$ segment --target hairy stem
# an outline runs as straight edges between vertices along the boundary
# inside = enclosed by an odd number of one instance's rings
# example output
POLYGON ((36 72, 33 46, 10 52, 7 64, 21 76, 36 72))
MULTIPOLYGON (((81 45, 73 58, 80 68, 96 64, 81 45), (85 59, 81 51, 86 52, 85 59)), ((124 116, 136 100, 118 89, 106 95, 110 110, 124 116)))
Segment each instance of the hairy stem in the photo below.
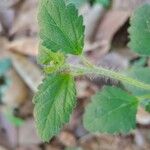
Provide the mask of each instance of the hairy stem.
POLYGON ((132 78, 120 73, 100 67, 92 66, 94 67, 89 66, 91 67, 85 66, 86 67, 82 66, 75 66, 71 65, 70 67, 73 69, 71 69, 74 74, 78 76, 80 75, 93 74, 101 76, 109 77, 110 78, 121 81, 121 82, 126 83, 133 86, 143 89, 148 90, 150 90, 150 85, 137 80, 132 78))

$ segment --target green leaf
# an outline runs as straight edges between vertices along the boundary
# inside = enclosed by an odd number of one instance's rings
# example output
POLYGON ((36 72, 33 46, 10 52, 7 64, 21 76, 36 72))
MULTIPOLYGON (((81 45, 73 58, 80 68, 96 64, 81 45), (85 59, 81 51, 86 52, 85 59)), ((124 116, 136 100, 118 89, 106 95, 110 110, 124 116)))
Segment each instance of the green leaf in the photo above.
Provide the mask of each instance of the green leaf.
POLYGON ((23 125, 24 124, 24 120, 20 118, 15 116, 12 111, 8 110, 3 112, 5 113, 4 114, 7 119, 10 123, 16 127, 19 127, 23 125))
POLYGON ((100 3, 101 4, 105 7, 106 7, 106 8, 110 6, 111 0, 96 0, 96 3, 100 3))
POLYGON ((145 4, 143 5, 137 9, 135 11, 131 18, 131 27, 129 28, 130 40, 129 47, 134 51, 142 55, 150 55, 150 16, 150 4, 145 4))
POLYGON ((44 68, 44 70, 46 73, 50 73, 56 71, 62 66, 63 66, 65 62, 65 58, 63 54, 64 53, 58 52, 53 52, 48 49, 45 47, 41 45, 40 44, 38 58, 38 63, 42 64, 44 68))
POLYGON ((126 133, 128 132, 136 126, 136 115, 138 103, 138 101, 135 97, 128 94, 122 90, 118 88, 112 87, 108 87, 107 85, 102 91, 97 93, 92 99, 92 101, 86 109, 86 111, 84 117, 84 125, 89 131, 93 132, 97 132, 106 133, 104 132, 111 133, 126 133))
POLYGON ((75 5, 76 7, 77 8, 78 8, 88 1, 89 0, 66 0, 67 4, 70 4, 71 3, 75 5))
POLYGON ((64 124, 69 121, 70 114, 71 114, 76 102, 75 99, 75 85, 74 80, 72 76, 68 74, 52 74, 48 76, 47 76, 43 82, 39 87, 39 91, 36 94, 33 100, 34 104, 35 104, 34 113, 36 124, 37 130, 39 135, 43 141, 48 141, 55 135, 59 132, 64 124))
POLYGON ((0 76, 1 76, 7 72, 11 67, 12 66, 11 61, 10 59, 1 59, 0 62, 0 76))
POLYGON ((148 59, 149 58, 144 56, 142 57, 137 60, 135 60, 132 64, 133 67, 138 67, 136 68, 143 67, 147 64, 148 59))
MULTIPOLYGON (((147 84, 150 84, 150 68, 138 67, 140 68, 135 67, 134 69, 134 67, 130 69, 131 70, 126 71, 126 75, 130 76, 128 77, 132 77, 132 78, 140 81, 147 84)), ((146 90, 139 88, 136 87, 131 85, 127 84, 124 83, 125 88, 129 91, 136 96, 150 95, 148 94, 150 94, 150 90, 146 90)))
POLYGON ((6 74, 7 71, 11 68, 12 64, 10 59, 4 58, 6 59, 1 59, 0 62, 0 102, 1 104, 1 100, 3 95, 6 91, 8 87, 10 82, 8 81, 10 81, 5 74, 6 74))
MULTIPOLYGON (((150 99, 146 99, 144 100, 143 100, 141 104, 145 109, 147 112, 150 112, 150 99)), ((149 96, 149 98, 150 98, 150 97, 149 96)))
POLYGON ((39 49, 38 54, 37 60, 39 64, 47 64, 54 59, 55 59, 56 56, 57 58, 57 53, 55 53, 45 47, 41 45, 40 45, 38 49, 39 49))
POLYGON ((40 0, 39 7, 38 19, 40 31, 40 36, 42 45, 48 49, 53 51, 54 52, 61 51, 66 54, 72 54, 77 55, 81 54, 83 48, 84 40, 84 32, 83 19, 80 15, 79 17, 78 14, 77 10, 73 4, 66 5, 64 0, 40 0))

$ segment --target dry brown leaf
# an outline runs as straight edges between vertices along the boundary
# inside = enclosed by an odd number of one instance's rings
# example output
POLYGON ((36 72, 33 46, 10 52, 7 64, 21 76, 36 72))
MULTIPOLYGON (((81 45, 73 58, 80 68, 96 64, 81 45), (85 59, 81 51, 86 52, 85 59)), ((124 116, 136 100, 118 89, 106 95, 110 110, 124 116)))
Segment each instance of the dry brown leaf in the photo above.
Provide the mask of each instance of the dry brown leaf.
POLYGON ((27 145, 25 146, 20 146, 15 149, 16 150, 41 150, 41 148, 36 145, 27 145))
POLYGON ((137 145, 141 148, 144 147, 144 150, 149 150, 150 148, 150 135, 149 137, 150 133, 150 129, 144 128, 138 128, 140 129, 136 130, 135 135, 135 141, 137 145))
POLYGON ((101 67, 107 68, 111 70, 118 71, 126 70, 128 68, 129 64, 128 59, 115 52, 110 52, 112 53, 109 53, 102 58, 103 59, 97 60, 97 65, 99 66, 103 66, 101 67))
POLYGON ((19 116, 21 116, 23 118, 27 118, 32 116, 33 114, 33 107, 34 107, 31 99, 28 100, 22 105, 21 106, 19 109, 19 116))
POLYGON ((32 35, 30 36, 37 34, 37 16, 36 18, 37 12, 37 2, 39 1, 35 0, 26 0, 22 2, 22 4, 18 7, 20 8, 16 8, 16 15, 14 23, 12 29, 10 31, 10 35, 21 36, 28 35, 32 35))
POLYGON ((3 27, 3 29, 6 31, 4 32, 9 32, 10 28, 11 28, 14 21, 15 14, 14 10, 10 8, 11 9, 5 9, 7 10, 0 11, 0 17, 1 23, 3 27))
POLYGON ((27 100, 28 94, 28 89, 25 84, 16 72, 16 71, 12 69, 13 70, 9 71, 8 75, 7 75, 10 80, 10 84, 7 91, 5 93, 3 97, 2 98, 3 103, 7 105, 8 106, 13 107, 17 107, 22 104, 27 100))
POLYGON ((9 57, 9 52, 7 50, 7 46, 9 42, 8 41, 5 37, 0 37, 0 59, 2 59, 8 57, 9 57))
POLYGON ((124 57, 124 58, 128 58, 126 59, 130 60, 134 59, 138 57, 138 54, 135 53, 128 48, 126 47, 124 48, 122 48, 116 49, 117 53, 124 57))
MULTIPOLYGON (((7 140, 6 138, 7 142, 9 149, 10 149, 14 148, 17 144, 18 140, 17 142, 17 128, 12 125, 7 119, 3 113, 1 113, 0 118, 0 124, 1 126, 4 130, 6 134, 7 140)), ((0 111, 4 111, 2 110, 7 108, 4 107, 0 109, 0 111)))
POLYGON ((91 62, 91 63, 95 64, 97 60, 98 60, 104 57, 104 55, 106 55, 110 49, 111 47, 110 43, 109 42, 109 41, 104 40, 106 41, 98 41, 98 40, 92 44, 87 44, 90 46, 85 45, 85 48, 88 48, 83 50, 85 50, 85 53, 91 62), (91 45, 98 45, 96 46, 95 47, 94 49, 94 46, 91 45))
POLYGON ((110 10, 103 16, 103 17, 97 30, 95 34, 95 42, 91 44, 92 43, 85 43, 85 48, 84 46, 85 51, 89 57, 92 62, 95 63, 95 60, 102 58, 105 54, 107 54, 111 47, 111 43, 114 36, 117 32, 125 23, 128 19, 130 15, 130 12, 126 11, 110 10))
POLYGON ((111 43, 113 37, 116 33, 124 24, 128 19, 130 15, 130 12, 126 11, 116 10, 111 10, 109 11, 104 15, 103 20, 102 20, 100 25, 99 26, 97 33, 95 37, 96 41, 108 41, 108 43, 111 43))
MULTIPOLYGON (((9 150, 10 148, 10 143, 8 142, 8 138, 5 131, 4 132, 2 124, 3 120, 2 113, 0 112, 0 150, 1 150, 2 147, 3 149, 3 146, 8 148, 9 150)), ((0 107, 0 109, 1 109, 1 108, 0 107)))
POLYGON ((41 141, 37 135, 35 127, 35 124, 33 119, 28 119, 28 121, 27 119, 21 127, 20 127, 18 132, 19 132, 18 138, 19 140, 19 145, 25 146, 25 145, 40 144, 41 142, 41 141))
POLYGON ((84 98, 88 98, 98 90, 98 87, 94 85, 92 85, 89 81, 85 80, 78 80, 76 81, 76 85, 77 89, 76 87, 77 91, 77 97, 81 99, 84 98))
POLYGON ((23 1, 23 3, 20 9, 20 11, 25 12, 29 11, 27 10, 32 10, 33 8, 37 8, 38 0, 27 0, 23 1))
POLYGON ((106 53, 109 48, 110 50, 110 44, 106 41, 98 42, 100 41, 91 42, 87 42, 86 40, 84 47, 84 51, 87 53, 91 51, 98 50, 98 49, 102 49, 104 51, 100 53, 105 53, 106 50, 106 53))
POLYGON ((10 35, 22 36, 23 35, 32 35, 30 36, 37 34, 38 29, 37 25, 36 14, 36 9, 32 8, 34 9, 30 10, 29 11, 24 13, 24 12, 19 14, 15 20, 13 25, 10 31, 10 35))
POLYGON ((7 50, 14 51, 15 51, 25 55, 36 56, 38 53, 38 40, 35 38, 19 38, 21 39, 17 39, 9 43, 8 44, 7 48, 9 49, 7 50))
POLYGON ((21 77, 24 81, 29 87, 32 91, 36 92, 37 90, 37 88, 39 84, 42 80, 42 73, 38 66, 30 61, 29 61, 27 57, 23 56, 18 54, 12 53, 11 57, 12 59, 13 65, 16 70, 21 77))
POLYGON ((136 145, 132 142, 132 138, 126 138, 124 137, 122 138, 118 136, 106 135, 93 136, 89 135, 88 137, 88 135, 86 136, 82 138, 81 138, 80 142, 83 149, 90 150, 137 150, 138 146, 137 148, 136 145))
POLYGON ((84 98, 89 96, 89 91, 88 93, 87 89, 89 85, 90 84, 86 81, 84 80, 80 80, 78 81, 77 79, 76 83, 77 91, 77 97, 80 98, 84 98))
POLYGON ((0 10, 3 10, 9 8, 13 6, 21 0, 0 0, 0 10))
POLYGON ((96 4, 89 10, 88 14, 84 15, 85 32, 85 40, 90 41, 94 40, 93 39, 94 31, 95 31, 97 26, 105 11, 105 10, 101 5, 97 4, 96 6, 96 4))
POLYGON ((45 150, 62 150, 62 148, 58 146, 48 145, 46 145, 45 148, 45 150))
POLYGON ((66 131, 62 131, 64 132, 61 132, 58 138, 59 138, 60 142, 64 145, 68 147, 74 147, 78 144, 77 143, 75 136, 74 137, 73 133, 66 131))
POLYGON ((70 120, 68 125, 69 129, 76 132, 75 129, 76 131, 78 127, 82 125, 82 121, 80 120, 83 118, 81 118, 83 114, 84 110, 85 103, 85 99, 83 100, 84 99, 79 99, 77 102, 76 108, 75 108, 73 112, 70 120))
POLYGON ((4 147, 0 146, 0 150, 8 150, 4 147))
POLYGON ((150 125, 150 113, 146 112, 144 109, 140 107, 138 110, 137 117, 137 122, 142 125, 150 125))

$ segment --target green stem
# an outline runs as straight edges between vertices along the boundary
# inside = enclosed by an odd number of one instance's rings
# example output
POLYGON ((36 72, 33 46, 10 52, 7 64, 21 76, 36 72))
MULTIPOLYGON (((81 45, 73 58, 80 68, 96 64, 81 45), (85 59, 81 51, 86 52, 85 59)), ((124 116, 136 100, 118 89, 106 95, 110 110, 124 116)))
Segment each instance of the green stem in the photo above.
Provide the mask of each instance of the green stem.
POLYGON ((84 65, 88 67, 93 68, 94 65, 90 62, 88 62, 90 61, 86 59, 88 58, 85 58, 82 54, 81 57, 80 57, 84 65))
POLYGON ((150 90, 150 85, 137 80, 132 78, 120 73, 100 67, 92 66, 94 67, 89 66, 91 67, 85 66, 87 67, 81 66, 75 66, 71 65, 69 66, 73 69, 71 69, 74 74, 80 76, 78 75, 94 74, 96 75, 108 77, 113 79, 118 80, 124 83, 126 83, 133 86, 143 89, 148 90, 150 90))
POLYGON ((141 100, 150 99, 150 94, 146 94, 148 95, 137 96, 137 98, 141 100))

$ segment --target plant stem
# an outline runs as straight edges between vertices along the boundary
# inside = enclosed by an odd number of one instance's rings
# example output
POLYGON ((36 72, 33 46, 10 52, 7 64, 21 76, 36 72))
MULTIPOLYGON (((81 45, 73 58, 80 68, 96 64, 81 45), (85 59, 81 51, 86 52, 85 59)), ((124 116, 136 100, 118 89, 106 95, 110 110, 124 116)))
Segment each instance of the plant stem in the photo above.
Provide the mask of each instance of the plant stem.
POLYGON ((94 67, 89 66, 91 67, 85 66, 86 67, 82 66, 76 66, 70 65, 71 69, 71 70, 74 74, 78 76, 82 75, 91 74, 102 76, 108 77, 113 79, 118 80, 124 83, 126 83, 133 86, 143 89, 148 90, 150 90, 150 85, 137 80, 132 78, 120 73, 100 67, 92 66, 94 67))
POLYGON ((137 96, 137 98, 141 100, 150 99, 150 94, 146 94, 148 95, 137 96))
POLYGON ((85 63, 85 66, 92 68, 93 68, 94 65, 82 55, 80 56, 82 57, 80 57, 83 63, 84 65, 85 63))

